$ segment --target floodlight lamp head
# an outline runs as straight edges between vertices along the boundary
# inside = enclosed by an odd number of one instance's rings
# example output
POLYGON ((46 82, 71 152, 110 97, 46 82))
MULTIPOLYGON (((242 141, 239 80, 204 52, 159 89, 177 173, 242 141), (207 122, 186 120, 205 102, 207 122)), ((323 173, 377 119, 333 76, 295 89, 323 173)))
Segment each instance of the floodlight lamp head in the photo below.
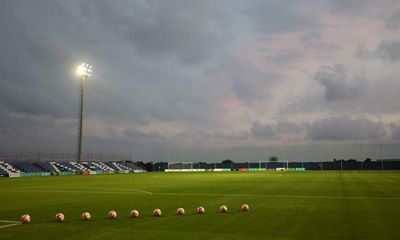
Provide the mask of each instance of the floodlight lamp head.
POLYGON ((89 64, 83 62, 82 64, 78 66, 77 71, 78 76, 85 77, 87 78, 91 76, 92 75, 93 67, 89 64))

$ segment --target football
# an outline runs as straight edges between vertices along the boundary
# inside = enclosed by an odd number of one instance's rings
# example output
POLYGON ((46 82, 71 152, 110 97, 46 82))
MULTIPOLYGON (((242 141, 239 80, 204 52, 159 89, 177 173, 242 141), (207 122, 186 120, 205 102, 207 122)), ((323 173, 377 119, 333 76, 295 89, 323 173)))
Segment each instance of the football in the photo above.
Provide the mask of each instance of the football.
POLYGON ((222 213, 227 213, 228 209, 227 210, 227 206, 223 205, 221 205, 219 209, 219 212, 222 213))
POLYGON ((91 218, 91 216, 89 212, 84 212, 83 214, 82 212, 81 218, 82 216, 82 220, 87 221, 89 221, 91 218))
POLYGON ((64 221, 65 217, 62 213, 57 213, 55 216, 55 221, 60 222, 64 221))
POLYGON ((248 204, 244 204, 241 206, 241 210, 244 211, 249 211, 249 205, 248 204))
POLYGON ((157 208, 153 211, 153 215, 157 217, 161 216, 162 212, 161 213, 161 209, 157 208))
POLYGON ((31 219, 30 215, 26 214, 25 214, 21 216, 21 222, 25 224, 29 223, 31 220, 31 219))
POLYGON ((139 216, 139 211, 135 210, 132 210, 130 213, 131 217, 135 218, 139 216))
POLYGON ((197 208, 197 213, 200 214, 204 214, 205 212, 205 208, 201 206, 197 208))
POLYGON ((112 210, 108 212, 108 218, 110 219, 114 219, 118 216, 117 215, 116 211, 112 210))
POLYGON ((185 212, 184 208, 178 208, 177 210, 177 214, 180 215, 184 215, 185 213, 185 212))

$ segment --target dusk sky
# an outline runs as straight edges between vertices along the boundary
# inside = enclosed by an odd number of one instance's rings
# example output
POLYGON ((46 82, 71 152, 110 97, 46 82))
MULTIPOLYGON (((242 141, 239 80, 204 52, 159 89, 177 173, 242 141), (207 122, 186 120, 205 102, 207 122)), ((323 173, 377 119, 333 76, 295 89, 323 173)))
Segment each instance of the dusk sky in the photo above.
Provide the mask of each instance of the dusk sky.
POLYGON ((201 0, 197 1, 67 0, 32 0, 26 1, 0 0, 0 152, 75 152, 78 123, 79 80, 74 69, 84 60, 94 65, 94 75, 85 82, 84 152, 134 152, 139 160, 152 160, 155 149, 183 149, 187 151, 217 151, 221 149, 250 149, 266 147, 361 144, 388 144, 400 142, 400 0, 265 1, 201 0))

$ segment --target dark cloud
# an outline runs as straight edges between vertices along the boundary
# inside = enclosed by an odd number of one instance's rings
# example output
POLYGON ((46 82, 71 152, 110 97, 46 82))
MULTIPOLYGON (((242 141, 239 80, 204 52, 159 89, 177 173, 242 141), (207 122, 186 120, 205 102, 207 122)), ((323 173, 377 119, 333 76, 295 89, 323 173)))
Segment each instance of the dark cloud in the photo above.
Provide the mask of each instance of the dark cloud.
POLYGON ((226 140, 241 141, 250 139, 249 138, 249 133, 245 131, 240 132, 236 133, 226 133, 218 131, 216 131, 211 135, 211 139, 226 140))
POLYGON ((296 123, 285 120, 280 120, 273 124, 261 124, 261 123, 257 121, 252 123, 251 129, 250 130, 253 136, 257 139, 269 140, 278 139, 282 137, 284 135, 288 136, 292 138, 301 133, 304 127, 296 123))
POLYGON ((329 140, 335 141, 358 140, 381 140, 387 138, 387 134, 383 124, 379 122, 374 122, 364 117, 353 118, 344 115, 340 116, 334 117, 329 117, 324 119, 318 120, 310 124, 308 128, 308 138, 314 141, 329 140))
POLYGON ((388 29, 392 29, 392 30, 400 28, 400 9, 396 9, 398 10, 393 11, 385 21, 385 24, 388 29))
POLYGON ((313 49, 317 50, 319 54, 319 58, 323 58, 327 59, 332 58, 332 52, 342 49, 343 48, 336 43, 328 39, 324 39, 320 30, 321 29, 312 29, 314 30, 306 31, 304 34, 300 39, 299 41, 305 48, 309 49, 313 49))
POLYGON ((143 56, 156 58, 165 57, 173 57, 185 64, 195 64, 203 62, 212 57, 226 46, 231 41, 232 35, 228 32, 227 22, 222 11, 220 11, 215 1, 202 1, 196 0, 189 3, 181 0, 174 0, 170 1, 147 1, 142 4, 138 2, 123 1, 124 8, 114 6, 114 2, 110 1, 102 2, 95 2, 99 12, 98 16, 106 26, 112 22, 115 33, 123 36, 129 44, 133 46, 137 53, 143 56))
POLYGON ((266 87, 270 86, 271 82, 275 81, 280 78, 272 73, 270 74, 261 74, 259 71, 248 74, 245 72, 241 72, 238 68, 237 74, 233 74, 232 85, 232 89, 235 95, 246 105, 252 106, 256 104, 260 101, 262 101, 270 95, 270 89, 266 87))
POLYGON ((318 1, 311 1, 303 2, 291 1, 290 4, 284 4, 280 1, 256 1, 251 7, 247 8, 244 12, 249 15, 254 22, 255 29, 257 32, 268 33, 281 33, 315 29, 320 27, 320 25, 314 11, 310 8, 305 7, 313 4, 318 5, 318 1))
POLYGON ((45 114, 55 117, 73 117, 77 116, 78 94, 78 81, 74 81, 73 66, 77 59, 88 59, 95 67, 95 75, 86 83, 86 109, 88 115, 94 115, 106 121, 127 122, 146 124, 152 119, 172 121, 178 118, 189 119, 204 119, 202 112, 207 111, 213 98, 203 98, 204 90, 213 95, 206 83, 202 84, 204 79, 197 69, 185 69, 181 64, 192 64, 204 61, 224 48, 221 41, 229 42, 229 37, 221 38, 227 28, 222 29, 223 19, 213 1, 186 3, 179 1, 165 3, 154 1, 143 3, 124 1, 117 4, 111 1, 73 1, 69 2, 53 1, 33 1, 24 4, 11 1, 2 4, 1 25, 6 33, 2 39, 1 49, 3 58, 1 68, 2 75, 0 83, 2 93, 0 98, 3 105, 12 111, 36 115, 45 114), (180 63, 168 60, 170 57, 178 59, 180 63), (148 61, 142 56, 149 56, 148 61), (166 58, 160 60, 161 55, 166 58))
POLYGON ((206 145, 210 143, 215 144, 230 142, 236 142, 245 141, 249 139, 249 134, 247 131, 237 132, 229 132, 229 133, 217 130, 212 131, 203 129, 203 130, 198 131, 186 130, 179 133, 176 137, 187 143, 193 143, 198 145, 196 146, 202 146, 206 145))
POLYGON ((360 44, 357 48, 355 54, 356 57, 361 58, 378 58, 388 62, 396 62, 400 60, 400 41, 382 41, 377 47, 375 50, 371 51, 367 50, 365 46, 366 45, 360 44))
POLYGON ((252 123, 251 132, 255 138, 266 140, 270 140, 275 139, 279 136, 278 135, 274 126, 268 124, 264 124, 264 125, 259 122, 254 122, 252 123))
MULTIPOLYGON (((1 106, 8 113, 14 113, 21 116, 19 125, 14 127, 9 120, 4 126, 10 131, 23 128, 27 136, 36 134, 32 128, 20 127, 33 124, 29 118, 35 118, 45 126, 52 126, 42 119, 48 118, 52 121, 73 121, 73 126, 54 125, 54 128, 75 134, 78 105, 79 82, 74 73, 75 64, 84 58, 95 66, 94 76, 85 83, 85 120, 103 122, 100 128, 118 124, 120 129, 129 126, 148 125, 154 121, 190 123, 196 122, 199 128, 210 123, 215 101, 219 100, 220 91, 215 81, 206 79, 197 66, 225 49, 231 39, 223 14, 213 1, 202 1, 187 3, 180 1, 168 2, 158 1, 140 2, 122 1, 117 4, 112 1, 52 1, 35 0, 25 3, 5 0, 1 4, 0 26, 2 30, 0 42, 1 59, 0 94, 1 106)), ((105 139, 89 136, 85 146, 92 150, 97 146, 102 149, 112 149, 116 146, 106 148, 105 139)), ((132 138, 145 141, 144 136, 129 136, 128 130, 127 142, 132 138)), ((40 139, 43 145, 51 146, 51 141, 40 139)), ((113 135, 111 130, 106 136, 113 137, 118 142, 118 135, 113 135)), ((75 136, 70 147, 65 148, 73 152, 75 136)), ((157 144, 157 136, 151 134, 146 138, 154 138, 157 144)), ((14 145, 25 149, 27 144, 14 145)), ((87 122, 89 129, 94 123, 87 122)), ((62 136, 54 134, 51 138, 58 136, 62 140, 62 136)), ((129 148, 130 144, 120 144, 129 148)))
POLYGON ((0 134, 1 136, 0 141, 1 151, 8 152, 51 152, 49 151, 56 152, 74 152, 75 148, 76 132, 76 121, 56 120, 48 116, 35 116, 17 113, 11 113, 4 108, 0 106, 0 134))
POLYGON ((384 18, 387 11, 387 9, 391 9, 395 8, 399 6, 398 1, 394 0, 383 0, 379 1, 369 0, 330 0, 331 8, 331 12, 348 17, 362 17, 367 16, 379 18, 384 18))
POLYGON ((274 86, 282 80, 283 77, 273 71, 266 71, 257 66, 249 59, 243 58, 242 56, 226 54, 220 59, 219 63, 214 66, 208 67, 205 72, 206 76, 216 80, 214 82, 220 86, 217 88, 225 87, 227 91, 232 92, 245 106, 253 107, 263 102, 270 97, 270 92, 273 86, 274 86))
POLYGON ((375 53, 377 56, 384 60, 387 60, 392 62, 396 62, 400 60, 400 41, 393 42, 383 41, 378 47, 375 53))
POLYGON ((287 65, 291 63, 299 60, 304 57, 304 53, 296 49, 285 49, 274 52, 267 53, 265 57, 267 62, 278 66, 287 65))
MULTIPOLYGON (((24 15, 15 14, 20 3, 14 2, 2 5, 3 12, 0 17, 0 26, 3 32, 1 39, 0 50, 2 53, 0 69, 1 74, 0 79, 0 86, 1 92, 0 96, 1 104, 10 111, 40 115, 42 114, 60 118, 75 115, 74 104, 75 92, 73 83, 59 74, 65 71, 67 67, 72 60, 70 51, 61 43, 52 40, 44 36, 40 29, 35 29, 41 22, 41 17, 35 18, 34 14, 28 12, 24 15), (70 102, 70 105, 64 105, 65 102, 70 102)), ((44 31, 50 23, 44 23, 42 27, 44 31)), ((21 6, 21 10, 24 12, 26 7, 21 6)))
POLYGON ((147 133, 135 128, 128 128, 124 130, 123 133, 126 137, 136 139, 140 139, 144 141, 149 141, 147 140, 156 141, 160 141, 165 140, 165 137, 160 134, 155 132, 151 132, 147 133))
POLYGON ((400 139, 400 124, 398 123, 391 123, 390 125, 391 139, 395 141, 399 141, 400 139))
POLYGON ((364 91, 364 87, 362 81, 363 80, 355 81, 347 76, 346 68, 342 65, 337 64, 332 67, 325 66, 320 67, 319 71, 316 73, 314 79, 318 82, 324 87, 325 95, 325 99, 328 101, 339 101, 347 99, 358 98, 364 91))
POLYGON ((321 108, 321 102, 325 101, 324 100, 324 93, 318 94, 320 92, 318 92, 313 89, 309 90, 305 93, 300 94, 295 97, 292 101, 281 104, 277 113, 278 116, 287 116, 295 114, 308 114, 319 111, 321 108))
POLYGON ((366 48, 365 44, 359 44, 356 49, 355 54, 354 52, 355 57, 360 58, 366 58, 370 56, 371 56, 371 54, 366 48))
MULTIPOLYGON (((379 9, 387 8, 387 2, 373 14, 376 3, 359 4, 343 2, 332 10, 330 3, 315 0, 282 2, 275 0, 244 3, 227 1, 165 1, 57 0, 43 0, 19 1, 5 0, 0 2, 0 131, 2 136, 0 150, 19 151, 74 151, 75 145, 78 105, 79 81, 74 73, 75 65, 84 60, 95 66, 94 76, 85 82, 84 151, 139 151, 137 155, 149 160, 153 148, 214 145, 239 145, 251 141, 285 139, 304 135, 304 126, 295 121, 274 120, 275 105, 295 103, 279 120, 293 113, 308 112, 305 122, 315 119, 314 115, 322 112, 385 113, 397 114, 400 88, 397 71, 385 71, 399 61, 398 43, 385 35, 384 40, 373 52, 361 48, 360 62, 367 58, 380 58, 385 69, 374 77, 354 74, 351 64, 320 67, 306 92, 302 95, 296 90, 285 99, 290 81, 303 81, 313 79, 308 74, 315 71, 315 63, 308 52, 318 51, 319 59, 328 60, 338 51, 341 57, 346 49, 324 37, 325 30, 338 30, 337 26, 324 24, 326 13, 336 14, 347 7, 356 14, 372 19, 385 20, 388 28, 396 30, 396 7, 388 8, 392 16, 383 18, 379 9), (269 43, 283 38, 281 47, 269 43), (292 70, 301 72, 304 65, 304 72, 294 78, 292 70), (260 123, 256 119, 262 119, 271 124, 260 123), (262 47, 268 51, 253 51, 262 47), (297 39, 283 39, 293 35, 297 39), (364 7, 367 11, 355 11, 364 7)), ((330 64, 338 59, 317 64, 330 64)))
POLYGON ((373 4, 378 5, 372 0, 366 0, 362 1, 356 0, 332 0, 331 2, 334 7, 335 10, 340 13, 347 12, 361 12, 370 9, 366 6, 373 4))
POLYGON ((279 120, 276 126, 276 130, 278 133, 285 134, 297 134, 302 132, 303 128, 301 125, 285 120, 279 120))
POLYGON ((325 75, 326 67, 321 67, 317 73, 323 72, 325 73, 321 76, 322 83, 318 82, 319 86, 312 86, 302 92, 298 92, 293 99, 289 102, 282 104, 278 112, 280 117, 295 114, 309 114, 321 112, 353 114, 397 114, 398 111, 397 102, 400 101, 400 95, 396 92, 400 91, 400 82, 395 74, 389 72, 373 73, 380 77, 373 76, 370 80, 363 77, 358 77, 354 79, 349 77, 351 71, 347 74, 345 78, 338 78, 334 70, 332 74, 332 68, 331 66, 325 75))

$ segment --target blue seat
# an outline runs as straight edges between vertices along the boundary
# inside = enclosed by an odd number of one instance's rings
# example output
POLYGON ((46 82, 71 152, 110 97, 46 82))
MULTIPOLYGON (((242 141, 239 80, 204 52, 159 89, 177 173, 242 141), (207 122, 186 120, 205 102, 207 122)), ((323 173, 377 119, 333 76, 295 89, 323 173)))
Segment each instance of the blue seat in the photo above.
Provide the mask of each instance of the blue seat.
POLYGON ((19 162, 15 163, 15 166, 19 169, 24 172, 30 173, 39 172, 43 172, 43 170, 35 166, 31 163, 27 162, 19 162))

